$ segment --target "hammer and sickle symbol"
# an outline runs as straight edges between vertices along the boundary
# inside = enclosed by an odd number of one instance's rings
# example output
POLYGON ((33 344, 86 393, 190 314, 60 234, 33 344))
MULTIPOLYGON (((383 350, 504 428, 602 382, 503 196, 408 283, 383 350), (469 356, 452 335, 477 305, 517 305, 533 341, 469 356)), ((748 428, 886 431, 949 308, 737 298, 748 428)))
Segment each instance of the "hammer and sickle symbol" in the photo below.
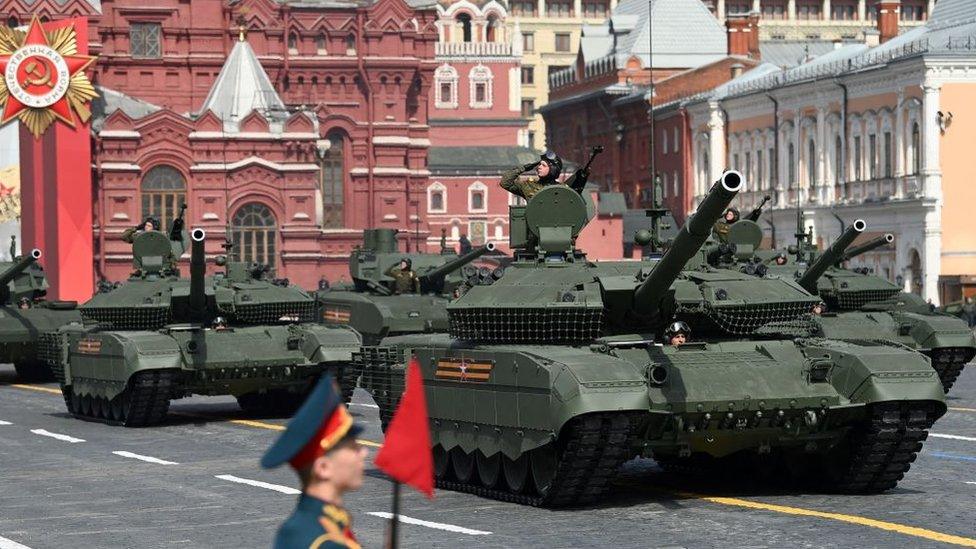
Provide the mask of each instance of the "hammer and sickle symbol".
POLYGON ((48 66, 44 62, 30 61, 25 68, 27 74, 22 85, 26 87, 30 85, 53 87, 52 76, 52 72, 48 66))

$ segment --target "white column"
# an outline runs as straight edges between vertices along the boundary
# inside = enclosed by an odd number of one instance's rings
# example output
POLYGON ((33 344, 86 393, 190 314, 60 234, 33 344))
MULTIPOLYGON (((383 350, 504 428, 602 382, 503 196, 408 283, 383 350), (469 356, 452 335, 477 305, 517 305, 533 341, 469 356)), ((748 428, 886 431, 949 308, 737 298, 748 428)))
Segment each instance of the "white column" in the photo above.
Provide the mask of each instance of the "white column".
POLYGON ((583 18, 582 0, 574 0, 574 18, 583 18))
MULTIPOLYGON (((793 162, 793 170, 791 174, 788 174, 788 182, 792 179, 794 191, 802 204, 803 198, 801 179, 800 175, 801 165, 800 158, 802 157, 801 128, 801 115, 798 108, 794 112, 793 129, 794 127, 793 145, 794 149, 793 162)), ((787 170, 790 166, 787 162, 787 170)))
POLYGON ((795 0, 788 0, 787 8, 788 16, 788 20, 795 20, 797 15, 796 9, 796 5, 795 0))
POLYGON ((546 7, 545 0, 537 0, 537 5, 538 17, 542 18, 546 16, 546 7))
POLYGON ((819 107, 817 110, 817 128, 816 139, 817 145, 816 149, 817 157, 815 160, 817 163, 817 174, 815 192, 816 197, 820 202, 825 202, 825 193, 824 191, 827 179, 826 175, 827 169, 826 155, 828 150, 826 133, 827 135, 826 123, 827 107, 819 107))
POLYGON ((615 9, 618 3, 618 0, 610 0, 610 2, 609 7, 611 12, 615 9))
POLYGON ((927 7, 927 18, 930 18, 935 8, 935 6, 936 0, 928 0, 927 7))
POLYGON ((940 305, 938 290, 938 281, 941 270, 941 206, 927 206, 925 209, 923 230, 924 240, 920 251, 922 266, 922 297, 936 305, 940 305))
POLYGON ((905 141, 904 98, 904 91, 900 88, 897 95, 897 104, 894 137, 895 187, 894 192, 896 198, 902 198, 904 194, 905 158, 905 141))
POLYGON ((857 13, 858 20, 863 21, 867 20, 867 11, 866 0, 858 0, 857 13))
POLYGON ((755 12, 761 12, 761 0, 753 0, 752 5, 752 11, 755 12))
POLYGON ((725 121, 719 104, 716 100, 709 102, 709 119, 708 126, 709 130, 710 162, 710 174, 709 183, 713 182, 719 179, 727 166, 725 134, 725 121))
POLYGON ((726 11, 725 0, 717 0, 716 11, 716 15, 719 20, 724 21, 726 17, 726 11))
POLYGON ((941 85, 926 83, 923 87, 922 132, 921 136, 923 149, 921 174, 922 178, 922 189, 925 197, 941 200, 942 196, 941 183, 940 152, 940 130, 938 124, 938 116, 941 85))
POLYGON ((824 20, 830 20, 831 16, 831 0, 823 0, 822 5, 822 13, 821 18, 824 20))

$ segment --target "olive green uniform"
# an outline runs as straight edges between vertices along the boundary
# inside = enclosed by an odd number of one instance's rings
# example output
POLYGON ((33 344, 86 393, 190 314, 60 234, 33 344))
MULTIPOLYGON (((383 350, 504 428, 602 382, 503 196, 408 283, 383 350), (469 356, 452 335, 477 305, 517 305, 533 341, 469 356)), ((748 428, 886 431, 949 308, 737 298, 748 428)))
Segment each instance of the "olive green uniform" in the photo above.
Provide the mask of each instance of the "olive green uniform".
POLYGON ((727 223, 724 219, 715 223, 712 230, 714 235, 721 242, 726 244, 729 240, 729 235, 731 224, 727 223))
MULTIPOLYGON (((535 196, 538 192, 548 185, 539 181, 538 176, 529 176, 525 178, 520 177, 526 170, 526 166, 517 166, 503 173, 501 179, 500 186, 509 192, 528 200, 535 196)), ((577 170, 574 174, 567 179, 563 184, 575 190, 580 193, 585 185, 589 174, 581 170, 577 170)))
POLYGON ((135 238, 141 231, 141 229, 136 227, 131 227, 122 232, 121 239, 125 242, 130 244, 134 243, 135 238))
POLYGON ((411 269, 402 270, 398 264, 387 270, 385 274, 394 278, 394 289, 397 294, 416 292, 420 293, 420 282, 415 272, 411 269))

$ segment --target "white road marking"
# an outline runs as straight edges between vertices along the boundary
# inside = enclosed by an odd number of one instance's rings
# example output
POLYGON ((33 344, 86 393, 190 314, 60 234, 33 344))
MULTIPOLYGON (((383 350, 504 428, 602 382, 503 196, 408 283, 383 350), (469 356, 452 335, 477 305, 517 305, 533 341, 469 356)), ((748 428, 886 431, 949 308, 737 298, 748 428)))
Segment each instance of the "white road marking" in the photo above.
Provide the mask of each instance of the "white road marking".
POLYGON ((355 403, 350 403, 349 406, 354 406, 370 408, 379 409, 378 405, 373 404, 355 403))
POLYGON ((178 463, 176 462, 164 460, 150 456, 142 455, 126 451, 113 451, 112 453, 121 457, 129 458, 143 461, 145 462, 163 465, 178 465, 178 463))
POLYGON ((976 437, 970 437, 957 435, 945 434, 933 433, 929 433, 930 438, 931 437, 955 440, 959 440, 972 442, 976 442, 976 437))
POLYGON ((6 426, 13 425, 11 422, 0 420, 0 426, 6 426))
POLYGON ((15 542, 12 540, 0 536, 0 549, 32 549, 25 545, 15 542))
POLYGON ((86 442, 85 440, 67 435, 55 433, 48 431, 44 429, 35 429, 30 431, 35 434, 52 438, 66 442, 73 443, 77 443, 86 442))
POLYGON ((976 485, 976 481, 967 481, 964 483, 972 485, 976 485))
POLYGON ((301 493, 301 491, 290 487, 268 483, 260 481, 238 477, 231 475, 216 475, 215 478, 228 481, 267 489, 290 495, 296 495, 301 493))
MULTIPOLYGON (((470 535, 491 535, 492 532, 471 529, 459 526, 448 524, 427 521, 401 515, 399 515, 399 522, 401 523, 422 526, 435 529, 470 535)), ((369 512, 368 515, 374 516, 386 519, 391 519, 393 515, 388 512, 369 512)))

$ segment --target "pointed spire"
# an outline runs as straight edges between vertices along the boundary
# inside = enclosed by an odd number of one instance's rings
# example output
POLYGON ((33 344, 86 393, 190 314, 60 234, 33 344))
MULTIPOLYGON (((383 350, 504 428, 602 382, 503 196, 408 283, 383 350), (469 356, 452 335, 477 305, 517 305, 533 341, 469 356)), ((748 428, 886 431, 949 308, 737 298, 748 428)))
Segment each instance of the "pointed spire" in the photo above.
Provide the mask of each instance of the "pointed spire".
MULTIPOLYGON (((237 131, 240 121, 251 112, 257 110, 269 119, 269 111, 273 112, 286 113, 286 108, 248 42, 242 39, 237 41, 222 68, 199 112, 212 111, 223 120, 225 131, 237 131)), ((241 38, 245 38, 242 32, 241 38)))

